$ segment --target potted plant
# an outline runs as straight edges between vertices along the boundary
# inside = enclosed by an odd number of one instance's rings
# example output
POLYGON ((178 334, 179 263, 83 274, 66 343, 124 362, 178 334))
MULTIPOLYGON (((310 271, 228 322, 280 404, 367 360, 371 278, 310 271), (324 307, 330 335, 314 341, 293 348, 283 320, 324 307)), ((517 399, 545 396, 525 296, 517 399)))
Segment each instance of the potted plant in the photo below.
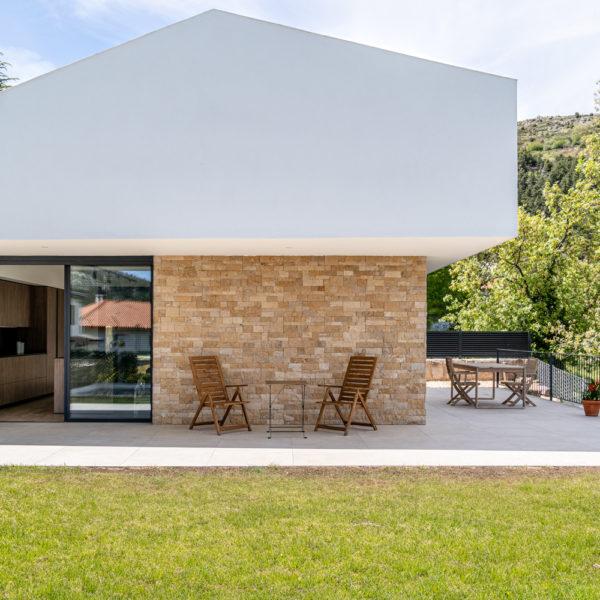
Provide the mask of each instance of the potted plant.
POLYGON ((582 397, 582 402, 586 416, 598 416, 600 409, 600 382, 596 381, 592 381, 588 384, 587 388, 582 397))

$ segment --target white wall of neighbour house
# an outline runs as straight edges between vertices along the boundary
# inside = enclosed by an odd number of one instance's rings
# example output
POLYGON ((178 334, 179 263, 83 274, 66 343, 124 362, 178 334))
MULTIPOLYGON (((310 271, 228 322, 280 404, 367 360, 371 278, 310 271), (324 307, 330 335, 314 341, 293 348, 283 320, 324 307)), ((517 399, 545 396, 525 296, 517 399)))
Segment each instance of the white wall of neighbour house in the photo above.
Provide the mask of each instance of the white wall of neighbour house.
POLYGON ((441 64, 216 11, 209 11, 0 93, 0 179, 3 183, 0 254, 392 254, 429 256, 430 269, 476 252, 516 235, 517 184, 516 157, 516 84, 514 80, 441 64))

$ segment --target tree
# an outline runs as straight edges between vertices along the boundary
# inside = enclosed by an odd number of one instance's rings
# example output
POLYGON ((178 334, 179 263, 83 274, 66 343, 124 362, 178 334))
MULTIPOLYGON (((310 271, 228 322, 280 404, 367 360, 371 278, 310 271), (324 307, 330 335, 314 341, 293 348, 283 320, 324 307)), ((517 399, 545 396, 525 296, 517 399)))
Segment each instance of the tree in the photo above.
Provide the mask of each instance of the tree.
POLYGON ((6 71, 10 64, 2 60, 3 53, 0 50, 0 91, 9 87, 10 87, 10 81, 14 81, 17 79, 8 76, 6 71))
POLYGON ((429 329, 435 323, 441 320, 448 311, 449 305, 453 296, 449 294, 449 286, 452 280, 449 266, 443 268, 431 273, 427 277, 427 324, 429 329))
POLYGON ((456 264, 450 269, 453 279, 450 285, 453 297, 449 298, 449 310, 444 319, 465 330, 530 330, 534 347, 600 353, 600 133, 597 131, 588 137, 584 151, 578 159, 575 181, 567 191, 561 190, 559 184, 546 183, 543 194, 544 206, 542 211, 533 214, 519 207, 519 237, 456 264))
POLYGON ((577 178, 577 157, 565 155, 558 155, 554 159, 542 158, 541 153, 527 149, 521 149, 518 153, 518 181, 519 205, 524 207, 529 213, 537 213, 544 210, 545 206, 543 191, 546 183, 557 184, 564 193, 573 186, 577 178))

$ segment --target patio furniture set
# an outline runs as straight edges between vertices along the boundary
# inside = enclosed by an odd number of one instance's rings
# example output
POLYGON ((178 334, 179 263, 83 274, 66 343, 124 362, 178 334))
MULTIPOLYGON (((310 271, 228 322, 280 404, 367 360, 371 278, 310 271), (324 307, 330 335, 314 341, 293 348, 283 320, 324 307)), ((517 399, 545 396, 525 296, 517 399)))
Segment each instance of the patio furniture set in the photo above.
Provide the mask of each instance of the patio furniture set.
MULTIPOLYGON (((524 408, 528 405, 535 406, 534 402, 529 398, 527 394, 537 374, 537 359, 531 358, 515 363, 479 363, 457 360, 446 356, 446 365, 451 385, 450 400, 446 403, 453 406, 462 400, 475 408, 482 408, 479 400, 495 400, 497 385, 504 385, 511 393, 501 404, 507 406, 524 408), (480 377, 481 373, 492 373, 492 389, 491 396, 480 396, 479 389, 481 384, 480 377)), ((491 408, 487 404, 484 408, 491 408)))
MULTIPOLYGON (((190 364, 199 401, 199 405, 189 426, 190 430, 199 425, 214 425, 218 436, 224 431, 240 429, 252 430, 246 408, 247 401, 242 396, 242 389, 249 385, 240 383, 226 385, 218 356, 195 356, 190 358, 190 364), (245 423, 237 424, 225 424, 226 420, 234 408, 240 408, 245 423), (209 420, 197 421, 203 409, 210 410, 211 416, 209 420), (217 409, 225 411, 219 419, 217 409)), ((351 425, 371 427, 378 430, 366 403, 377 362, 377 357, 357 355, 351 356, 341 385, 327 384, 320 384, 317 386, 324 389, 324 397, 319 403, 320 409, 314 430, 323 429, 342 431, 347 436, 351 425), (328 406, 333 408, 343 425, 334 425, 323 423, 324 411, 328 406), (357 408, 362 409, 368 421, 354 421, 357 408), (339 390, 337 397, 333 390, 339 390)), ((306 438, 305 423, 305 404, 307 381, 300 379, 271 379, 264 382, 269 386, 269 411, 268 438, 275 431, 300 431, 306 438), (273 407, 273 386, 291 387, 298 386, 301 391, 301 426, 291 425, 273 425, 272 419, 273 407)))

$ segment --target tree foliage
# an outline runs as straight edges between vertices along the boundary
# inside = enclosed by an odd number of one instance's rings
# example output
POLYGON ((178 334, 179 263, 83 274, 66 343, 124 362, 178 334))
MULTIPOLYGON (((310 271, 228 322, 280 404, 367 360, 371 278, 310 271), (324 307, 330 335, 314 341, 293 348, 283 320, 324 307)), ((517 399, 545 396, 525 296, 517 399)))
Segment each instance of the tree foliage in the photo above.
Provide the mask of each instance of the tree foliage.
POLYGON ((450 271, 450 267, 445 267, 427 275, 427 310, 428 328, 438 321, 440 321, 448 311, 450 302, 453 296, 449 294, 449 288, 452 278, 450 271))
POLYGON ((558 183, 546 183, 543 193, 544 203, 541 211, 533 213, 519 207, 519 236, 514 239, 452 266, 450 289, 453 295, 449 300, 449 312, 444 318, 463 330, 530 330, 535 347, 600 353, 600 135, 597 131, 589 137, 577 164, 573 186, 564 191, 558 183))
POLYGON ((10 87, 10 81, 15 81, 17 78, 9 77, 7 73, 7 69, 10 65, 10 64, 2 60, 3 54, 0 50, 0 91, 9 87, 10 87))
POLYGON ((577 177, 577 156, 559 155, 552 159, 544 158, 541 152, 523 149, 518 153, 518 181, 519 203, 525 210, 531 213, 537 213, 545 210, 545 200, 543 194, 547 182, 551 185, 557 184, 562 192, 565 192, 575 184, 577 177))

